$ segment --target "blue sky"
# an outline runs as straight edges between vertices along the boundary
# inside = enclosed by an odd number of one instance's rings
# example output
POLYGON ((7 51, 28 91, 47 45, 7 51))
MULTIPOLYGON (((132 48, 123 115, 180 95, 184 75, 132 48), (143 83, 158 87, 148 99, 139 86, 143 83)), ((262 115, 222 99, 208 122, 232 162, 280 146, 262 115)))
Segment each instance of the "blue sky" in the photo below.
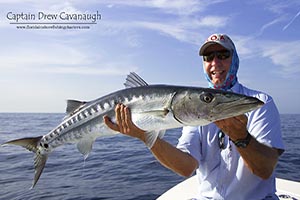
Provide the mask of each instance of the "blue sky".
POLYGON ((91 100, 116 90, 122 89, 125 77, 131 71, 137 72, 149 83, 199 86, 208 87, 203 74, 201 57, 198 56, 198 50, 203 41, 212 33, 226 33, 235 41, 240 59, 240 68, 238 74, 239 81, 248 87, 268 93, 273 97, 281 113, 300 113, 300 88, 299 84, 300 66, 300 0, 254 0, 250 1, 230 0, 127 0, 106 0, 66 1, 56 0, 48 1, 18 0, 0 0, 0 7, 0 90, 1 94, 0 103, 0 112, 65 112, 66 99, 91 100), (34 14, 41 12, 50 14, 67 13, 94 13, 97 11, 102 14, 100 19, 87 30, 53 30, 29 29, 19 30, 7 17, 7 13, 30 13, 34 14))

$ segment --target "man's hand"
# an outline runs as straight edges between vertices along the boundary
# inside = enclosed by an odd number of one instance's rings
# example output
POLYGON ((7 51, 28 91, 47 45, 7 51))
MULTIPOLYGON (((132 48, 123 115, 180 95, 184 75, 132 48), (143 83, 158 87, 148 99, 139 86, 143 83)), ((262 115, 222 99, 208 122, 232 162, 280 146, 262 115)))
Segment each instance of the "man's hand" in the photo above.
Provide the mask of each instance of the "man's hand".
POLYGON ((145 131, 144 131, 139 128, 132 122, 130 110, 129 108, 122 104, 118 104, 115 108, 115 113, 116 123, 113 123, 108 116, 103 116, 104 122, 108 127, 117 132, 119 132, 129 136, 137 138, 145 142, 145 131))
POLYGON ((247 122, 248 120, 246 116, 245 115, 242 115, 238 116, 230 118, 217 121, 214 123, 225 133, 234 141, 246 138, 247 134, 247 122))
MULTIPOLYGON (((159 138, 157 139, 151 150, 153 154, 161 164, 175 172, 181 175, 185 176, 189 176, 195 171, 198 166, 198 161, 188 154, 178 149, 167 142, 159 138)), ((116 123, 111 122, 110 118, 108 116, 104 116, 103 118, 106 125, 113 130, 133 137, 138 138, 146 144, 145 135, 145 131, 140 129, 132 122, 130 110, 129 108, 122 104, 118 104, 115 109, 115 113, 116 123)))
MULTIPOLYGON (((245 162, 246 165, 253 173, 262 178, 265 179, 269 178, 272 174, 278 160, 279 153, 277 149, 269 147, 265 145, 260 143, 254 138, 252 138, 247 148, 237 148, 237 149, 245 162)), ((247 134, 247 118, 244 114, 239 116, 221 120, 214 123, 234 141, 246 138, 247 134)))

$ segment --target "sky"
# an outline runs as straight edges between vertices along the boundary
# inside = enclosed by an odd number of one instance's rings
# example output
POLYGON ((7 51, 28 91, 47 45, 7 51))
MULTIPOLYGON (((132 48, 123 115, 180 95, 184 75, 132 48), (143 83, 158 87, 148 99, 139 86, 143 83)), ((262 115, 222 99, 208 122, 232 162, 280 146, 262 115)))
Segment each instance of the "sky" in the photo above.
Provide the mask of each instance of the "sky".
POLYGON ((300 113, 300 88, 299 84, 300 66, 300 0, 252 0, 248 1, 232 0, 114 0, 87 0, 83 1, 67 0, 36 1, 32 0, 0 0, 0 90, 1 94, 0 103, 0 112, 54 112, 65 113, 66 99, 92 100, 117 90, 124 89, 123 84, 128 73, 134 71, 146 80, 150 84, 164 84, 207 87, 208 85, 204 77, 201 57, 198 54, 199 48, 209 35, 216 33, 227 33, 235 43, 240 59, 240 66, 238 74, 239 82, 252 89, 263 91, 272 96, 278 108, 280 113, 300 113), (91 23, 91 19, 82 20, 66 19, 67 16, 90 15, 98 13, 98 18, 91 23), (65 28, 40 28, 54 25, 65 28), (26 27, 21 30, 20 26, 26 27))

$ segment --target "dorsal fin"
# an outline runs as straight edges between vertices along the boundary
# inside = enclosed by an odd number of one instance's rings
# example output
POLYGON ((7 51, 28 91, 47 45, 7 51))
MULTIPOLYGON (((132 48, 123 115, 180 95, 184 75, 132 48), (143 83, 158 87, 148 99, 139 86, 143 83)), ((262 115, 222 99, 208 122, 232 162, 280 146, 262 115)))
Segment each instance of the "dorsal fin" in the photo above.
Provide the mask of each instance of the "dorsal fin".
POLYGON ((131 74, 127 75, 126 82, 124 84, 126 88, 139 87, 144 86, 148 86, 148 85, 139 75, 134 72, 130 72, 130 73, 131 74))
POLYGON ((68 115, 72 114, 73 112, 81 107, 85 104, 87 103, 83 101, 73 100, 67 100, 67 104, 66 113, 68 115))

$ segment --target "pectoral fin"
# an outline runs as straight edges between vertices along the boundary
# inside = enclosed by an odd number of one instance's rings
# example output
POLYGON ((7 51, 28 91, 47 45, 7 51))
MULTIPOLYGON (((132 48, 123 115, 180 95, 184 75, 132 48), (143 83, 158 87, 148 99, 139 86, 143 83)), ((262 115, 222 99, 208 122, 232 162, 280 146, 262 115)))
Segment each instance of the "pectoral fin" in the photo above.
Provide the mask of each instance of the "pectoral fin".
POLYGON ((151 149, 153 146, 158 137, 160 138, 164 138, 163 137, 165 133, 165 130, 162 130, 158 131, 153 131, 144 133, 146 134, 146 144, 149 149, 151 149))
POLYGON ((139 114, 142 114, 147 115, 155 117, 162 118, 166 117, 169 112, 169 110, 165 108, 165 109, 160 110, 156 110, 144 111, 139 114))
POLYGON ((77 143, 77 147, 80 153, 84 155, 84 159, 86 159, 91 151, 92 150, 92 146, 95 140, 95 139, 91 137, 86 137, 88 138, 84 138, 77 143))

